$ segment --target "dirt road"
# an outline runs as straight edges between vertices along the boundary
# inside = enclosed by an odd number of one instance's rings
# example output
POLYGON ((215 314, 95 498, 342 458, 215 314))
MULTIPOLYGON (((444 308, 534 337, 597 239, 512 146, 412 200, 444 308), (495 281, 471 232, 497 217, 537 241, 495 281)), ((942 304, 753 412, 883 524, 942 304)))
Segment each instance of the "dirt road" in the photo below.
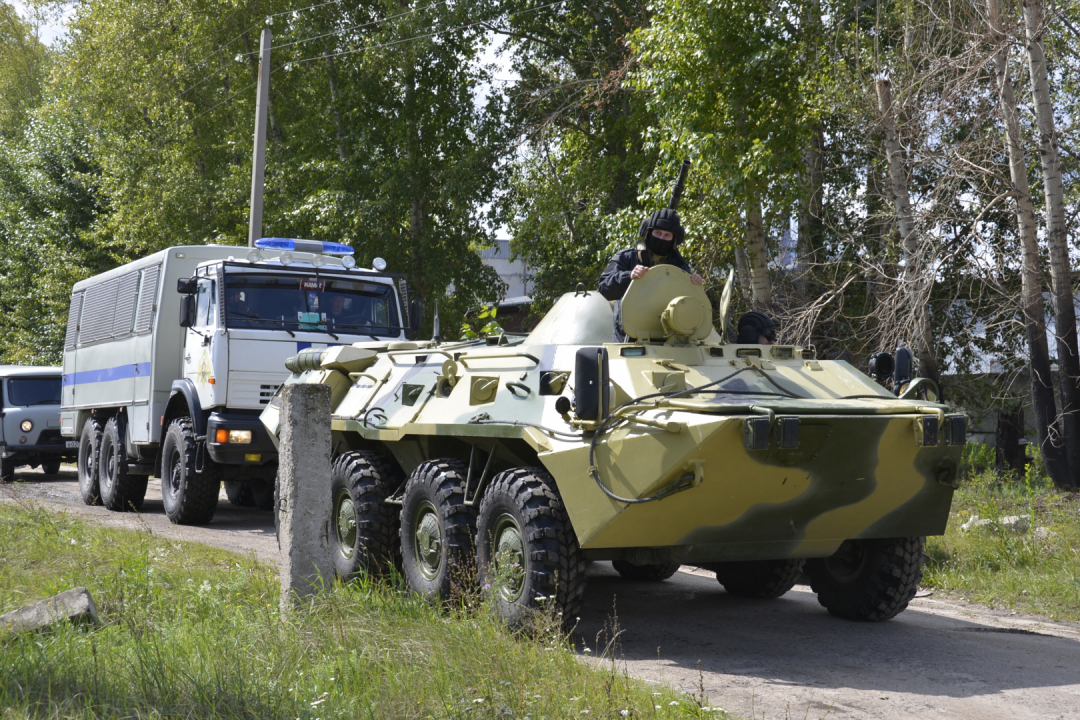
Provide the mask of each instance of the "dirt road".
MULTIPOLYGON (((686 568, 664 584, 634 583, 621 579, 606 562, 591 565, 587 601, 579 627, 579 641, 595 653, 604 647, 614 620, 619 625, 619 668, 650 681, 667 682, 693 694, 703 689, 710 702, 745 718, 919 719, 1010 720, 1080 718, 1080 624, 1051 623, 930 596, 917 598, 908 610, 892 621, 878 624, 851 623, 830 617, 807 587, 799 586, 778 601, 753 601, 726 594, 708 572, 686 568)), ((72 470, 53 480, 34 472, 18 473, 15 486, 0 486, 0 501, 11 502, 13 493, 111 526, 147 527, 157 534, 256 554, 261 560, 276 562, 278 549, 269 513, 231 507, 223 497, 213 524, 205 528, 173 527, 163 515, 158 484, 152 481, 141 516, 114 513, 83 505, 72 470)))

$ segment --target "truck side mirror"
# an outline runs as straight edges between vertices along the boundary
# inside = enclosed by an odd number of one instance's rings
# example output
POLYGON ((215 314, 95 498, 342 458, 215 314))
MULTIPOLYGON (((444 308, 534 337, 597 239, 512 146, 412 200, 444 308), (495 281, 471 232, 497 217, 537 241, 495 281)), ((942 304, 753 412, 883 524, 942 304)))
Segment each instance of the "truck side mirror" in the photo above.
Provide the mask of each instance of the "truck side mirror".
POLYGON ((197 293, 197 282, 196 278, 179 278, 177 281, 177 292, 184 295, 193 295, 197 293))
POLYGON ((423 303, 418 299, 412 299, 409 304, 409 313, 410 325, 408 329, 408 335, 409 339, 415 339, 419 334, 420 324, 423 311, 423 303))
POLYGON ((179 320, 179 326, 186 328, 192 327, 195 323, 197 307, 196 302, 196 297, 190 293, 181 298, 179 320))
POLYGON ((610 401, 609 376, 609 359, 607 350, 602 347, 586 347, 578 350, 575 359, 574 386, 574 398, 577 415, 581 420, 594 421, 603 420, 607 415, 610 401))

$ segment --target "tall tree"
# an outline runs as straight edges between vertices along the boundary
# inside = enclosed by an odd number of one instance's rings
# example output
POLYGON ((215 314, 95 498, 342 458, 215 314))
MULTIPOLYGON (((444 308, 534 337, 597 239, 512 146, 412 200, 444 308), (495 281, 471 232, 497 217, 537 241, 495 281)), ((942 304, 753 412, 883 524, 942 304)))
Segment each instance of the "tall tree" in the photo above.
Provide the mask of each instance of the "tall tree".
POLYGON ((1024 0, 1023 11, 1027 56, 1036 116, 1046 208, 1046 223, 1054 303, 1057 354, 1061 400, 1063 439, 1074 485, 1080 485, 1080 361, 1071 269, 1065 219, 1065 203, 1053 108, 1049 87, 1043 37, 1046 28, 1043 0, 1024 0))
POLYGON ((994 62, 997 70, 1000 105, 1005 124, 1005 133, 1022 247, 1023 266, 1022 270, 1023 286, 1022 304, 1030 357, 1029 361, 1033 403, 1039 444, 1048 472, 1058 487, 1073 487, 1072 478, 1060 439, 1054 435, 1056 414, 1046 333, 1042 289, 1043 283, 1040 265, 1034 211, 1027 174, 1027 168, 1017 108, 1008 61, 1008 44, 1001 18, 1000 0, 987 0, 991 43, 995 49, 994 62))
POLYGON ((916 315, 916 331, 920 376, 930 378, 940 386, 940 378, 929 314, 926 270, 917 236, 908 187, 908 173, 897 130, 896 117, 899 113, 893 103, 891 85, 888 79, 879 78, 875 83, 889 173, 890 186, 896 210, 905 263, 904 267, 905 285, 910 306, 916 315))
POLYGON ((12 5, 0 0, 0 139, 11 141, 21 138, 28 126, 31 113, 41 102, 45 77, 48 71, 50 56, 48 49, 38 40, 33 26, 21 18, 12 5))

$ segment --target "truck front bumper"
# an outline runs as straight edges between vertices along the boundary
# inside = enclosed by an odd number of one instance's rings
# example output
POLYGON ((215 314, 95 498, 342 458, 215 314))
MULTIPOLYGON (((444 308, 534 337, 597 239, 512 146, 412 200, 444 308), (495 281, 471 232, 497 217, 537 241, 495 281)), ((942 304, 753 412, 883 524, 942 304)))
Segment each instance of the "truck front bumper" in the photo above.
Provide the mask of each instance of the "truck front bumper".
POLYGON ((212 460, 222 465, 237 465, 260 466, 277 461, 278 453, 265 427, 259 419, 258 415, 235 413, 220 413, 214 412, 208 417, 206 437, 206 446, 212 460), (251 431, 251 443, 241 443, 217 442, 219 430, 232 431, 251 431))

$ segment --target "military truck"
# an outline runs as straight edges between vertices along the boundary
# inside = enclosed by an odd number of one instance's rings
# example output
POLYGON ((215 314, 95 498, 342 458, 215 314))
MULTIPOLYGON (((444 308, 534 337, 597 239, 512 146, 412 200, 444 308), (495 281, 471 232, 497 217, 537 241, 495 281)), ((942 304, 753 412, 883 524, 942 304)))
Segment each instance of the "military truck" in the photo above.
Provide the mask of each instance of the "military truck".
MULTIPOLYGON (((778 597, 806 572, 822 605, 834 615, 857 620, 886 620, 905 609, 921 578, 925 536, 944 533, 966 433, 966 418, 936 401, 931 380, 904 381, 899 397, 845 361, 818 359, 812 347, 727 344, 713 327, 710 301, 683 270, 660 265, 632 282, 623 299, 623 324, 633 343, 612 344, 612 306, 595 291, 564 294, 529 336, 462 343, 392 343, 379 350, 349 347, 304 351, 287 363, 294 374, 285 383, 325 383, 332 388, 332 517, 334 563, 340 576, 385 572, 398 564, 410 588, 429 598, 444 598, 475 569, 507 620, 519 624, 544 607, 571 620, 581 607, 587 561, 608 560, 626 578, 663 581, 682 563, 711 568, 727 592, 754 597, 778 597)), ((280 390, 261 416, 276 439, 280 390)))
POLYGON ((271 509, 278 453, 257 417, 288 374, 283 362, 304 348, 367 342, 376 345, 408 336, 407 290, 403 276, 386 272, 386 262, 376 257, 373 268, 356 268, 352 248, 338 243, 263 237, 253 249, 210 245, 175 246, 78 283, 73 288, 64 352, 61 431, 77 451, 80 489, 85 502, 119 510, 142 507, 149 475, 161 476, 165 512, 175 524, 203 524, 213 519, 222 480, 231 502, 271 509))

